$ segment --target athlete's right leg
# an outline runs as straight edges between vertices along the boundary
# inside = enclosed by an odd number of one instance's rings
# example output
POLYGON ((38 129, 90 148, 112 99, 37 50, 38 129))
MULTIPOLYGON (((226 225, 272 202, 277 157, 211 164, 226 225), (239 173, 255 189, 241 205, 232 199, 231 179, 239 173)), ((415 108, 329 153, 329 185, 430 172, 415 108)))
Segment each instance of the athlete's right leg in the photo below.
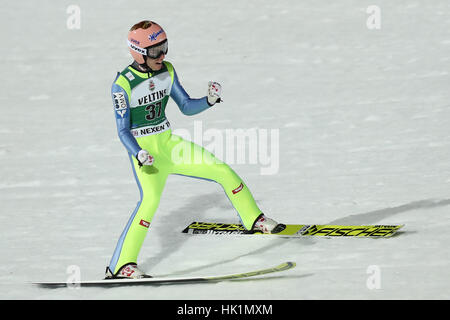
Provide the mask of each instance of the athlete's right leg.
POLYGON ((156 157, 155 165, 151 166, 145 166, 139 167, 136 159, 130 157, 135 178, 140 190, 141 198, 120 237, 110 263, 109 268, 112 274, 116 274, 122 266, 131 263, 137 263, 137 258, 151 222, 159 204, 161 194, 163 190, 168 174, 160 160, 159 164, 156 157))

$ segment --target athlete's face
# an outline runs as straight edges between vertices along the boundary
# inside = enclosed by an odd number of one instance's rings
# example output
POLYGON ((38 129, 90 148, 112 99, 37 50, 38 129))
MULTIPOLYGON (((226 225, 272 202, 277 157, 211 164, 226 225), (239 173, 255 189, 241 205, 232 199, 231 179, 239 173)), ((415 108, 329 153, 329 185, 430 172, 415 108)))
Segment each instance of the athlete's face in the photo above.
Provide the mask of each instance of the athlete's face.
POLYGON ((151 69, 155 71, 159 71, 162 67, 163 65, 163 61, 165 57, 165 54, 161 54, 161 56, 160 57, 156 59, 152 59, 148 57, 146 57, 146 63, 151 69))

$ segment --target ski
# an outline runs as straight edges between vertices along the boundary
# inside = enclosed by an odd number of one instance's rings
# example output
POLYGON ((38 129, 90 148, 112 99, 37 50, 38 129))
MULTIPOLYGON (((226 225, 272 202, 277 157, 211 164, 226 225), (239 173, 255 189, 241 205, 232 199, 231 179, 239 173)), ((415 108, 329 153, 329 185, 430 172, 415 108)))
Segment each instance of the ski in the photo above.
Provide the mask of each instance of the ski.
POLYGON ((249 272, 223 275, 199 277, 161 278, 163 277, 135 279, 109 279, 99 280, 63 282, 31 282, 42 287, 54 288, 67 286, 70 287, 80 286, 103 287, 109 286, 138 285, 163 285, 174 284, 197 283, 211 283, 253 277, 272 273, 285 271, 294 268, 297 264, 294 262, 285 262, 277 266, 249 272))
POLYGON ((181 232, 189 234, 233 235, 253 235, 257 234, 267 236, 299 237, 310 236, 337 237, 359 237, 382 238, 390 237, 398 231, 404 225, 318 225, 299 225, 287 224, 285 229, 278 233, 274 234, 262 234, 261 232, 253 231, 247 231, 242 224, 238 224, 206 222, 193 222, 181 232))

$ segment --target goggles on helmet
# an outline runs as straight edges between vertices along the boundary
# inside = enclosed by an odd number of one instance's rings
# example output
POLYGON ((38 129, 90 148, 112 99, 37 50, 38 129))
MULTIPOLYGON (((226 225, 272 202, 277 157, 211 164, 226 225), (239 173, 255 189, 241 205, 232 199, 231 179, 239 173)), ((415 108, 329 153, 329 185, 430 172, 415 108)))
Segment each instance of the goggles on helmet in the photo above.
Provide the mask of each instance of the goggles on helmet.
POLYGON ((162 54, 166 55, 168 51, 168 42, 166 38, 165 40, 159 43, 145 48, 146 50, 146 54, 149 58, 154 59, 158 59, 162 54))

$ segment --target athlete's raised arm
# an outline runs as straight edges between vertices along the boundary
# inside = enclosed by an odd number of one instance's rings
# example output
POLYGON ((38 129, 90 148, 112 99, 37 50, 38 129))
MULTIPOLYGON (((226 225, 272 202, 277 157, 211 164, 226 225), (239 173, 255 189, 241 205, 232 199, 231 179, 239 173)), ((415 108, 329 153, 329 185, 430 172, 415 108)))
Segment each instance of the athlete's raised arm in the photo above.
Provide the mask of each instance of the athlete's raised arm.
POLYGON ((215 82, 210 82, 208 85, 208 95, 202 98, 196 99, 191 98, 181 85, 178 78, 177 74, 174 69, 174 79, 170 95, 174 100, 178 106, 181 112, 186 115, 194 115, 199 113, 209 108, 215 104, 221 101, 220 97, 221 93, 221 87, 219 83, 215 82))

